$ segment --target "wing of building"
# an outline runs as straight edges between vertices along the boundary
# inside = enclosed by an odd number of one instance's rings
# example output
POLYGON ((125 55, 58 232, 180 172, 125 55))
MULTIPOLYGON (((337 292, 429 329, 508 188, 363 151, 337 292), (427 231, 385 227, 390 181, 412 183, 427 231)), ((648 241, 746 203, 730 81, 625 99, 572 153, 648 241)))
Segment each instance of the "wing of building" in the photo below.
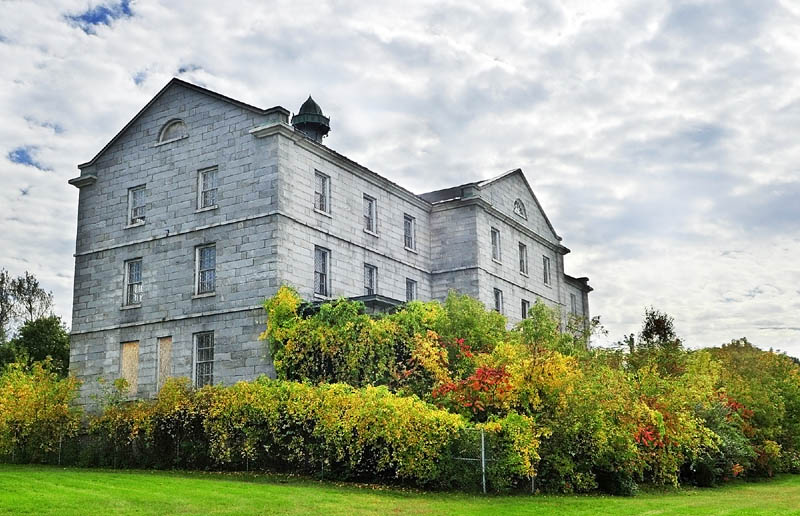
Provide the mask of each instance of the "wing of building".
POLYGON ((468 294, 505 313, 510 323, 518 322, 537 299, 588 318, 588 279, 565 275, 563 256, 568 253, 519 168, 490 179, 417 195, 321 144, 331 123, 310 96, 293 118, 285 108, 260 109, 174 78, 90 161, 79 165, 80 175, 69 182, 80 189, 77 232, 70 368, 83 382, 81 397, 85 402, 98 389, 96 379, 127 378, 132 396, 151 397, 169 376, 188 376, 198 385, 246 380, 275 373, 263 342, 257 341, 266 321, 261 303, 283 284, 294 286, 306 300, 356 296, 375 308, 414 300, 444 299, 451 289, 468 294))

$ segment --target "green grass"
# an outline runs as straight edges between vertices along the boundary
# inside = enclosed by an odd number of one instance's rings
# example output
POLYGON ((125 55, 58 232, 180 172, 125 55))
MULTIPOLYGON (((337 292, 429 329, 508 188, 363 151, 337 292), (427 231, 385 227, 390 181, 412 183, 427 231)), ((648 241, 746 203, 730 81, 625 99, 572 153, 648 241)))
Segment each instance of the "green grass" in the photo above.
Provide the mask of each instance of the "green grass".
POLYGON ((271 475, 185 473, 169 472, 64 469, 53 467, 0 465, 0 514, 123 514, 140 515, 185 514, 220 515, 283 514, 287 515, 314 514, 355 516, 376 514, 451 515, 495 514, 578 515, 800 515, 800 476, 783 476, 767 482, 739 483, 716 489, 684 489, 645 493, 631 499, 600 496, 489 496, 393 490, 318 482, 271 475))

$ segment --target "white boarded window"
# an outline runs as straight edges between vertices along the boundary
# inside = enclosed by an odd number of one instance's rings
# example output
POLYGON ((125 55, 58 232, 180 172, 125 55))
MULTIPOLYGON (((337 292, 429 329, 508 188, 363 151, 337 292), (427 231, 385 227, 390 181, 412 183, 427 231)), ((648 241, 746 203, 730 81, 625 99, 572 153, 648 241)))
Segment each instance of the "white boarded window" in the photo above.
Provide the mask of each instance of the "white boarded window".
POLYGON ((525 206, 521 200, 522 199, 516 199, 514 203, 513 209, 514 213, 522 218, 527 220, 527 215, 526 211, 525 206))
POLYGON ((185 123, 181 120, 172 120, 163 127, 159 137, 159 142, 161 143, 181 138, 187 136, 188 132, 185 123))
POLYGON ((194 334, 195 348, 195 386, 199 388, 208 385, 213 385, 214 346, 214 332, 203 332, 194 334))
POLYGON ((527 249, 526 245, 520 242, 519 245, 519 267, 520 273, 527 275, 528 273, 528 260, 527 249))
POLYGON ((376 200, 373 198, 365 194, 363 197, 363 203, 364 229, 372 233, 377 233, 376 214, 376 200))
POLYGON ((315 172, 315 183, 314 206, 315 209, 326 213, 330 213, 330 205, 329 201, 330 195, 330 178, 327 176, 319 172, 315 172))
POLYGON ((406 302, 417 300, 417 281, 407 278, 406 279, 406 302))
POLYGON ((570 293, 570 309, 572 314, 578 314, 577 297, 574 293, 570 293))
POLYGON ((128 225, 143 224, 145 221, 145 186, 143 185, 129 189, 128 194, 128 204, 129 208, 128 213, 128 225))
POLYGON ((494 308, 498 313, 503 313, 503 294, 502 290, 495 288, 494 291, 494 308))
POLYGON ((138 376, 139 354, 139 341, 130 341, 121 343, 120 377, 127 381, 127 389, 126 393, 131 396, 136 394, 138 389, 138 376))
POLYGON ((545 285, 550 285, 551 283, 550 257, 543 256, 543 281, 545 285))
POLYGON ((364 281, 365 295, 375 295, 377 292, 377 268, 373 265, 365 263, 364 266, 364 281))
POLYGON ((495 228, 491 228, 491 233, 492 255, 492 259, 496 261, 501 261, 500 235, 500 231, 495 228))
POLYGON ((329 250, 321 247, 315 246, 314 263, 314 294, 327 297, 330 291, 329 278, 329 264, 330 254, 329 250))
POLYGON ((404 244, 405 248, 415 250, 415 218, 408 214, 404 214, 404 244))
POLYGON ((212 293, 215 291, 216 277, 216 248, 214 244, 198 247, 196 251, 196 294, 212 293))
POLYGON ((142 259, 138 259, 130 260, 125 262, 124 290, 124 306, 137 305, 141 303, 143 290, 142 283, 142 259))
POLYGON ((157 355, 158 363, 157 372, 158 376, 157 381, 157 389, 160 391, 167 379, 171 376, 172 368, 171 360, 172 354, 172 336, 158 338, 157 342, 158 350, 158 357, 157 355))
POLYGON ((217 181, 218 169, 216 167, 199 171, 198 176, 198 189, 199 193, 198 200, 198 209, 210 208, 216 206, 217 202, 217 181))

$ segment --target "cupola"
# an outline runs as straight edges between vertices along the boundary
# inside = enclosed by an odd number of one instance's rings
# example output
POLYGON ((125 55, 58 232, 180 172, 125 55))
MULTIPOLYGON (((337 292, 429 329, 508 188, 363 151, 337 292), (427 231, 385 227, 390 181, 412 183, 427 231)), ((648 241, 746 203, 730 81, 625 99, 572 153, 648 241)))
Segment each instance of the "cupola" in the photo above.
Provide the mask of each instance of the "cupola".
POLYGON ((296 129, 301 131, 308 137, 316 142, 320 143, 323 137, 327 135, 330 130, 330 119, 324 116, 322 110, 310 95, 307 100, 301 106, 298 113, 292 117, 292 124, 296 129))

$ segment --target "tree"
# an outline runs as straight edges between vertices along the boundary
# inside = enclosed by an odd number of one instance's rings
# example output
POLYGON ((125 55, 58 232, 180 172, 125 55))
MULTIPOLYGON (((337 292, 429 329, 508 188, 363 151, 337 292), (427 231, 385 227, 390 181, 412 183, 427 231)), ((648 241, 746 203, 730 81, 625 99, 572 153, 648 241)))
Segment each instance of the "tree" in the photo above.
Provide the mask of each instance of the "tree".
POLYGON ((681 375, 685 369, 686 354, 681 340, 677 335, 674 328, 674 320, 671 316, 652 307, 645 308, 645 316, 641 330, 636 339, 632 334, 623 339, 622 344, 629 348, 628 363, 632 370, 637 370, 647 364, 655 364, 660 374, 667 376, 681 375))
POLYGON ((40 287, 38 279, 32 274, 26 271, 24 275, 12 280, 12 291, 14 299, 19 311, 25 322, 30 322, 48 316, 52 314, 53 295, 40 287))
POLYGON ((68 372, 69 360, 69 337, 66 327, 58 316, 48 316, 25 322, 16 335, 9 343, 10 348, 14 351, 16 361, 25 361, 28 365, 43 361, 49 356, 52 361, 52 370, 62 376, 66 376, 68 372))
POLYGON ((13 281, 7 270, 0 268, 0 343, 4 343, 8 335, 10 325, 15 316, 15 300, 12 287, 13 281))

